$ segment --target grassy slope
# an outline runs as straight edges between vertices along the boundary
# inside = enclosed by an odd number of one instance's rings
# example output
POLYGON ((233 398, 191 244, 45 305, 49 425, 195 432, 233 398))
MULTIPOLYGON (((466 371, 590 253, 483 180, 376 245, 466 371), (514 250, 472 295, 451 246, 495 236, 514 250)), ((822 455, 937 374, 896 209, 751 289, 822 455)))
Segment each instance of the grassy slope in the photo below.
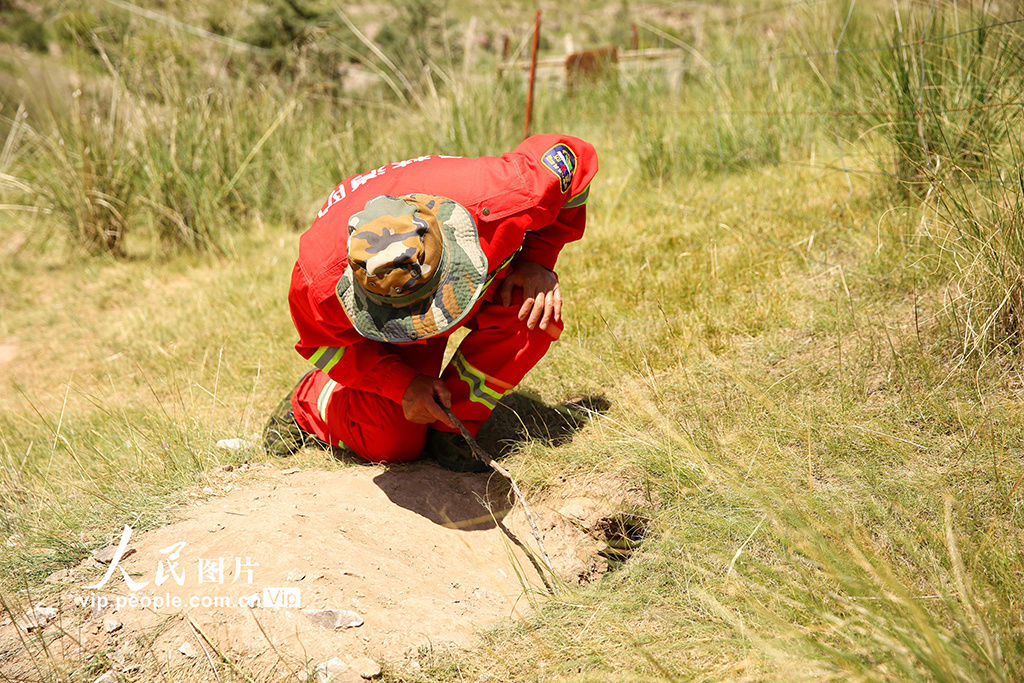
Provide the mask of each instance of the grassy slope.
POLYGON ((584 375, 615 399, 612 411, 560 452, 532 453, 515 465, 544 481, 567 469, 642 468, 655 501, 657 538, 626 569, 551 606, 528 625, 494 635, 479 657, 454 662, 446 672, 530 679, 539 664, 552 675, 709 677, 921 673, 969 678, 977 665, 997 676, 983 642, 1001 640, 1012 671, 1019 667, 1019 601, 1013 589, 1020 549, 1014 486, 1024 471, 1013 453, 1022 436, 1015 395, 993 371, 960 372, 928 345, 935 325, 914 323, 912 284, 892 271, 905 265, 876 255, 872 213, 835 210, 847 193, 843 177, 790 168, 776 168, 659 188, 642 207, 615 207, 613 188, 624 176, 613 149, 605 157, 604 191, 595 201, 589 241, 570 252, 566 278, 574 298, 572 334, 538 373, 548 381, 584 375), (685 215, 656 197, 684 197, 685 215))
MULTIPOLYGON (((525 385, 553 402, 583 393, 604 393, 613 406, 566 446, 529 446, 510 460, 510 469, 536 488, 569 471, 637 471, 651 498, 652 538, 624 568, 592 586, 559 597, 530 621, 488 634, 485 646, 467 655, 441 658, 422 678, 577 679, 681 677, 910 676, 957 678, 1019 676, 1024 663, 1021 650, 1019 458, 1024 422, 1017 408, 1020 372, 999 357, 968 365, 955 362, 942 305, 942 283, 931 274, 928 253, 909 243, 914 212, 888 211, 875 182, 855 177, 852 196, 845 176, 819 166, 836 155, 830 135, 788 134, 785 163, 710 173, 680 160, 662 180, 645 172, 645 126, 690 131, 680 142, 699 152, 709 119, 668 109, 647 122, 628 115, 635 104, 597 90, 592 100, 542 99, 537 130, 564 130, 595 142, 603 168, 591 200, 588 236, 567 248, 559 264, 567 296, 567 333, 525 385)), ((266 412, 304 366, 293 353, 284 296, 296 235, 272 224, 236 241, 231 257, 56 262, 45 254, 25 253, 0 268, 0 338, 17 340, 18 362, 5 365, 0 405, 4 546, 0 560, 5 590, 40 577, 107 540, 123 523, 159 524, 206 467, 226 456, 211 446, 220 437, 253 435, 266 412)), ((408 141, 395 143, 394 156, 417 153, 439 135, 410 114, 408 141)))

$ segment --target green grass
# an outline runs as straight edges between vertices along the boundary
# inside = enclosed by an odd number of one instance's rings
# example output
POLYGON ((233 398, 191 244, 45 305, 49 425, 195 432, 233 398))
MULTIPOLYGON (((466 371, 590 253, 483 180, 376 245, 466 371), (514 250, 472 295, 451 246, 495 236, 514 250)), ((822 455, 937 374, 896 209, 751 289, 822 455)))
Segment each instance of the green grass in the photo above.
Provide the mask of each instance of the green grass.
MULTIPOLYGON (((846 53, 835 63, 820 55, 769 62, 764 56, 826 50, 878 46, 894 40, 888 7, 847 16, 844 8, 810 5, 736 19, 736 6, 706 9, 702 26, 664 24, 664 35, 696 44, 703 58, 673 87, 655 72, 584 87, 570 96, 549 85, 539 89, 534 129, 566 131, 594 142, 602 159, 584 240, 566 248, 558 264, 566 300, 567 331, 523 385, 553 404, 580 395, 605 395, 612 404, 567 445, 526 444, 507 465, 534 492, 570 474, 604 472, 632 478, 649 496, 650 537, 632 559, 597 583, 558 596, 525 621, 486 633, 483 646, 467 653, 436 654, 420 673, 389 673, 394 680, 582 680, 858 678, 1018 679, 1024 671, 1020 587, 1024 420, 1020 413, 1020 238, 1019 119, 951 117, 911 130, 898 114, 874 120, 827 115, 832 110, 904 112, 925 96, 938 107, 991 103, 1011 85, 1012 31, 930 47, 923 81, 919 51, 846 53), (932 192, 894 192, 893 177, 920 174, 932 192), (879 73, 895 75, 905 89, 880 92, 879 73), (948 166, 912 147, 923 136, 948 166)), ((361 40, 313 31, 256 60, 119 15, 76 14, 79 30, 51 35, 104 47, 54 59, 51 107, 0 111, 10 141, 0 158, 3 204, 31 205, 0 227, 0 247, 21 232, 29 245, 0 261, 0 343, 16 347, 17 360, 0 365, 0 584, 9 596, 110 540, 125 522, 148 528, 170 518, 216 461, 264 457, 254 450, 228 456, 212 447, 220 437, 255 438, 264 416, 305 368, 295 353, 285 294, 298 235, 335 182, 349 173, 425 153, 498 154, 514 146, 521 132, 522 81, 493 75, 486 58, 469 74, 444 42, 479 5, 466 2, 436 20, 439 41, 416 47, 433 61, 429 76, 380 60, 361 40), (386 86, 356 97, 323 86, 323 65, 353 52, 405 89, 386 86), (118 249, 88 249, 109 223, 115 211, 124 218, 118 249), (142 70, 140 56, 177 49, 183 56, 142 70), (84 77, 82 99, 68 99, 67 72, 84 77)), ((167 3, 185 21, 257 40, 233 19, 167 3)), ((579 24, 600 37, 603 17, 633 12, 594 4, 581 14, 579 24)), ((979 14, 971 25, 938 2, 945 32, 1006 18, 979 14)), ((507 11, 506 24, 525 29, 530 14, 507 11)), ((923 35, 916 13, 903 34, 923 35)), ((337 466, 309 453, 303 465, 337 466)))

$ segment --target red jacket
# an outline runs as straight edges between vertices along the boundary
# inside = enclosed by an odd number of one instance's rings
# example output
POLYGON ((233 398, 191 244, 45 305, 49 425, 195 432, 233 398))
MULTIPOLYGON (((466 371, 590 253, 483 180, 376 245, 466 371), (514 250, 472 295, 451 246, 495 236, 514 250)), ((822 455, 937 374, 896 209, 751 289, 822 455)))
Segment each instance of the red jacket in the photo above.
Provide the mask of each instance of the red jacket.
POLYGON ((476 221, 481 245, 492 271, 522 247, 519 257, 530 260, 552 270, 562 246, 583 236, 586 217, 585 199, 598 165, 594 147, 581 139, 563 135, 535 135, 500 157, 468 158, 432 155, 394 163, 346 179, 335 188, 310 228, 301 236, 298 260, 293 271, 289 296, 291 314, 300 337, 295 349, 342 385, 376 392, 400 403, 409 384, 418 373, 389 351, 390 345, 363 337, 354 330, 334 291, 347 262, 348 219, 375 196, 420 193, 449 197, 468 209, 476 221), (567 146, 576 159, 574 169, 564 162, 566 155, 551 156, 550 152, 567 146))

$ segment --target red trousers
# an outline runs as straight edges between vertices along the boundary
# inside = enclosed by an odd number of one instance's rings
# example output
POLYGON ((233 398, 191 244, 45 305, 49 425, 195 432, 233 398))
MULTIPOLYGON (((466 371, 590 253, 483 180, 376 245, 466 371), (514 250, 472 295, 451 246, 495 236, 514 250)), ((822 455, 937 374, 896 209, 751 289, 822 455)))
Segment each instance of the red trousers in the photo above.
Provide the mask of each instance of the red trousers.
MULTIPOLYGON (((470 331, 441 375, 441 365, 448 339, 443 337, 392 347, 404 362, 426 375, 442 378, 452 395, 452 412, 463 422, 470 433, 475 435, 503 395, 518 384, 527 373, 544 355, 563 329, 562 323, 552 321, 546 330, 530 329, 517 316, 522 303, 522 291, 517 289, 511 306, 506 307, 492 300, 485 301, 465 325, 470 331)), ((416 459, 423 451, 428 427, 444 431, 453 431, 442 423, 418 424, 406 420, 401 405, 379 394, 350 388, 331 380, 327 374, 317 369, 303 379, 293 394, 292 405, 298 425, 331 445, 347 447, 365 460, 376 462, 398 462, 416 459)), ((498 288, 494 287, 489 298, 493 298, 498 288)))

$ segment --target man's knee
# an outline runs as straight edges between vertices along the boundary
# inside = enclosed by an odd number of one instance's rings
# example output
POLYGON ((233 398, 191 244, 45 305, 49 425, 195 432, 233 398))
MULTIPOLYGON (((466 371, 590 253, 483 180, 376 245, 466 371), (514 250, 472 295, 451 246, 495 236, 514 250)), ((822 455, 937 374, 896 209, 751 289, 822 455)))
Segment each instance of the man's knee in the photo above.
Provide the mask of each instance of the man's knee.
POLYGON ((546 345, 551 343, 559 338, 564 328, 563 322, 551 320, 545 328, 541 328, 539 324, 530 330, 526 321, 519 321, 519 333, 523 335, 533 344, 546 345))
POLYGON ((564 328, 564 325, 562 321, 557 321, 552 320, 545 329, 539 328, 539 326, 532 331, 548 337, 549 342, 558 340, 564 328))
POLYGON ((403 425, 387 432, 374 439, 367 439, 361 450, 355 451, 364 459, 372 462, 383 463, 395 463, 412 461, 418 458, 422 453, 425 446, 426 434, 426 425, 416 425, 414 429, 408 425, 403 425))

